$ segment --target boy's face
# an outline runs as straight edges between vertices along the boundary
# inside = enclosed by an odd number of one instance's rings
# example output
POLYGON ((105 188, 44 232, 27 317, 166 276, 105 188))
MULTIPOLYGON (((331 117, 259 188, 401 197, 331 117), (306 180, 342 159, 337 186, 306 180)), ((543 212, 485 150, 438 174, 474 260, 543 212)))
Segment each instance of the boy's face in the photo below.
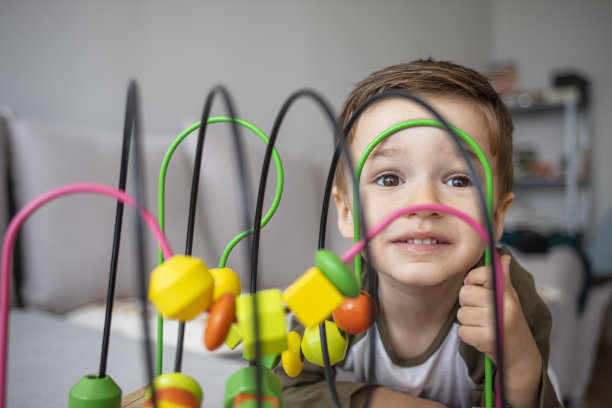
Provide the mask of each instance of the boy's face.
MULTIPOLYGON (((373 150, 364 164, 360 179, 360 187, 367 226, 372 227, 396 210, 417 204, 440 203, 460 210, 484 225, 475 185, 479 181, 473 179, 464 160, 448 134, 443 130, 431 127, 417 127, 405 129, 386 138, 373 150)), ((482 240, 471 227, 457 217, 441 212, 422 211, 405 215, 395 220, 369 243, 371 262, 377 271, 408 286, 433 286, 468 271, 482 256, 485 246, 482 240)), ((359 118, 350 150, 355 164, 372 139, 391 126, 407 120, 433 117, 428 112, 410 101, 398 99, 388 99, 373 105, 359 118)), ((491 165, 493 175, 497 174, 496 160, 491 153, 488 128, 477 110, 467 103, 451 98, 427 98, 428 102, 450 123, 470 135, 483 151, 491 165)), ((354 236, 351 178, 346 176, 347 184, 334 190, 339 217, 339 228, 343 236, 350 238, 354 236)), ((513 198, 512 193, 501 198, 495 193, 494 210, 494 236, 497 241, 501 236, 505 214, 513 198)), ((473 166, 479 174, 480 179, 484 181, 484 171, 476 156, 470 153, 473 166)), ((499 183, 494 179, 494 190, 499 183)))

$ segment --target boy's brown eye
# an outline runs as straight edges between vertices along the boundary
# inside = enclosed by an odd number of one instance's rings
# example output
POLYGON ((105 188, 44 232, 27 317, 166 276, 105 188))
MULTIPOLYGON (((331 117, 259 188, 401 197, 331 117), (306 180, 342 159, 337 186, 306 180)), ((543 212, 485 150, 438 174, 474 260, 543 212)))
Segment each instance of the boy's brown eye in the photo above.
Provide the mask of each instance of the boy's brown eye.
POLYGON ((387 187, 392 187, 397 186, 401 184, 401 180, 395 175, 391 174, 387 174, 380 177, 376 180, 377 184, 387 187))
POLYGON ((472 185, 470 178, 466 176, 453 176, 445 183, 448 185, 452 187, 468 187, 472 185))

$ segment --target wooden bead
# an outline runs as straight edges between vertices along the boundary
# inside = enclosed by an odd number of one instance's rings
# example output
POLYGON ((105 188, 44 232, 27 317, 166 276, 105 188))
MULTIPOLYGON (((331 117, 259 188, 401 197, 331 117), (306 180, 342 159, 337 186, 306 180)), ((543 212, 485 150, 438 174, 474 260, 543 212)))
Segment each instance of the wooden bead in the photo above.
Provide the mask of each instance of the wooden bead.
POLYGON ((204 335, 204 342, 207 349, 212 351, 218 348, 224 341, 234 320, 236 308, 235 303, 235 295, 229 291, 220 296, 210 309, 207 323, 204 335))
MULTIPOLYGON (((345 334, 341 332, 335 323, 326 320, 325 323, 327 346, 331 366, 343 360, 345 355, 348 344, 348 340, 345 334)), ((312 363, 320 366, 324 366, 322 354, 319 327, 312 327, 305 330, 301 345, 302 352, 307 360, 312 363)))
POLYGON ((214 268, 209 270, 214 280, 213 297, 213 302, 217 300, 222 295, 228 292, 233 293, 236 298, 241 294, 241 282, 239 277, 233 269, 227 268, 214 268))
POLYGON ((284 370, 291 377, 295 377, 301 373, 304 363, 304 357, 301 351, 301 343, 302 339, 299 333, 291 331, 287 336, 288 349, 282 352, 281 358, 284 370))
MULTIPOLYGON (((201 388, 197 382, 189 376, 178 372, 173 372, 157 376, 153 381, 158 408, 166 407, 195 408, 199 408, 203 399, 203 393, 201 388)), ((151 397, 152 391, 150 387, 145 394, 145 401, 144 408, 152 408, 152 403, 151 397)))
POLYGON ((151 274, 148 298, 163 316, 183 321, 187 321, 192 319, 209 308, 212 302, 213 279, 203 261, 193 257, 182 255, 175 255, 157 267, 151 274))

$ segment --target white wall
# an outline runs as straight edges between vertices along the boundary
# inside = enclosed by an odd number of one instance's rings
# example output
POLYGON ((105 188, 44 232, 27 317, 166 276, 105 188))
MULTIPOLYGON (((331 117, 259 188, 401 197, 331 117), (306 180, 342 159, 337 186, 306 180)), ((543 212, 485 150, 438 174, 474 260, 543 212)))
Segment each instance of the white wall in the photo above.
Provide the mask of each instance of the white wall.
POLYGON ((588 76, 591 81, 591 107, 590 111, 593 139, 592 174, 594 202, 593 225, 598 225, 612 208, 612 184, 609 179, 612 174, 612 162, 609 157, 612 152, 612 81, 610 76, 612 63, 612 26, 610 22, 612 15, 612 2, 605 0, 586 0, 582 1, 562 0, 517 0, 511 1, 495 0, 492 7, 491 56, 493 60, 511 59, 517 63, 519 73, 517 85, 522 88, 541 88, 551 85, 552 71, 571 67, 588 76))
MULTIPOLYGON (((612 204, 612 188, 606 177, 612 173, 610 129, 612 125, 612 82, 609 78, 612 50, 608 43, 612 36, 612 4, 606 0, 537 0, 494 1, 396 0, 373 1, 361 0, 310 1, 274 0, 212 2, 208 1, 112 0, 103 2, 24 0, 2 0, 0 7, 0 104, 10 105, 17 113, 71 124, 120 130, 127 82, 132 77, 140 83, 145 129, 150 133, 176 134, 188 124, 199 119, 205 96, 214 84, 221 83, 229 87, 240 115, 268 131, 282 102, 296 89, 310 86, 324 95, 336 111, 352 85, 368 73, 383 66, 420 57, 454 60, 484 70, 491 60, 515 59, 520 69, 519 86, 547 87, 551 70, 561 67, 576 67, 588 74, 592 81, 592 113, 595 144, 593 162, 595 190, 594 220, 601 220, 612 204)), ((300 102, 288 116, 278 143, 279 149, 310 153, 324 163, 329 160, 331 145, 328 127, 311 103, 300 102)), ((215 113, 225 113, 220 103, 215 113)))
MULTIPOLYGON (((317 1, 271 0, 218 2, 195 0, 174 1, 114 0, 101 2, 25 0, 2 0, 0 11, 0 104, 8 104, 19 113, 76 124, 114 129, 121 126, 125 91, 129 78, 136 78, 141 86, 145 127, 150 132, 179 132, 187 122, 199 119, 205 96, 214 84, 223 83, 231 90, 241 116, 268 131, 283 101, 298 88, 311 87, 323 94, 337 110, 353 84, 372 71, 387 65, 421 57, 449 59, 481 68, 488 63, 490 6, 487 0, 471 0, 456 2, 422 0, 409 2, 393 0, 375 2, 360 0, 317 1)), ((327 123, 305 102, 288 117, 287 128, 298 133, 282 136, 289 150, 327 153, 331 149, 331 135, 315 135, 328 129, 327 123), (305 129, 314 120, 314 128, 305 129)))

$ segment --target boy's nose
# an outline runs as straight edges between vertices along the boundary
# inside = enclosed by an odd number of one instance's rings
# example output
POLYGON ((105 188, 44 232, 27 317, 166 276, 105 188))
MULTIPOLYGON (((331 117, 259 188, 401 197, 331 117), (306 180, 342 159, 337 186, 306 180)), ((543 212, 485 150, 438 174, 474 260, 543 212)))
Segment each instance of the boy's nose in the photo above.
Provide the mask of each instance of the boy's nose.
MULTIPOLYGON (((405 207, 423 204, 435 203, 439 204, 440 202, 438 195, 433 187, 428 183, 421 183, 423 184, 416 185, 408 191, 406 192, 407 198, 405 207)), ((428 217, 435 216, 442 214, 438 211, 432 210, 420 210, 406 214, 410 216, 428 217)))

